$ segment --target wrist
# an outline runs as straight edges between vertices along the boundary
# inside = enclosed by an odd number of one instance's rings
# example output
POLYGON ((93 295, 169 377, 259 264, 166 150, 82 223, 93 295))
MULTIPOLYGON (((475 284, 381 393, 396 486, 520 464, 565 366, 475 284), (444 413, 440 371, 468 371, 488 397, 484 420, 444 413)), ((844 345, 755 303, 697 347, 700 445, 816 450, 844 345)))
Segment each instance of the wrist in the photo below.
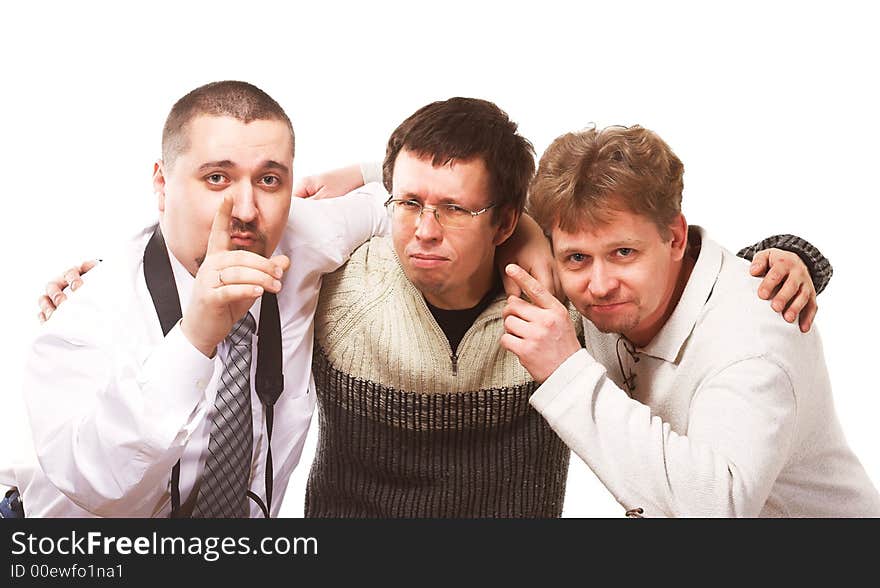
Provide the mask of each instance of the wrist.
POLYGON ((182 333, 195 348, 204 355, 209 358, 213 358, 216 352, 217 342, 213 342, 207 341, 199 337, 188 329, 186 322, 182 318, 180 325, 182 333))

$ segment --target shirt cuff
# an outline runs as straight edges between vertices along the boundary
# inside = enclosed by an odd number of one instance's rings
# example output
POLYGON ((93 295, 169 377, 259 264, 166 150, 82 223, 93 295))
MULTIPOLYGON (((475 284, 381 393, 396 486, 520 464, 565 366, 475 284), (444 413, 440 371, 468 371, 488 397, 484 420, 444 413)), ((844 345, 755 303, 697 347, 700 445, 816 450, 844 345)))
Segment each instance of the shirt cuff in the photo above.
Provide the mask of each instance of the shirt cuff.
POLYGON ((556 402, 562 400, 566 392, 572 384, 576 384, 575 392, 580 394, 588 390, 593 390, 605 373, 605 368, 592 357, 587 350, 582 348, 566 359, 530 397, 530 404, 550 422, 554 421, 565 412, 570 405, 570 402, 556 402))
POLYGON ((146 422, 154 424, 154 442, 157 447, 166 448, 176 442, 183 443, 190 434, 183 434, 187 428, 194 429, 192 425, 206 403, 206 391, 214 373, 214 361, 195 348, 182 332, 179 321, 143 364, 141 387, 144 393, 146 422))

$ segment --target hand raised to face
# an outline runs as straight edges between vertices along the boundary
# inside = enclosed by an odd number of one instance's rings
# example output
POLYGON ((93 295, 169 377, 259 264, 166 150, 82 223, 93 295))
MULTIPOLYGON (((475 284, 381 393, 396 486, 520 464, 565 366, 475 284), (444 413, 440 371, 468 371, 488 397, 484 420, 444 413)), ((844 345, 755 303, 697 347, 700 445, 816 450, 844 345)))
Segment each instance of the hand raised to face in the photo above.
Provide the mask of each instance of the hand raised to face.
POLYGON ((218 344, 227 336, 237 321, 242 318, 256 300, 266 291, 277 293, 282 289, 281 278, 290 265, 290 259, 282 254, 269 259, 249 251, 231 249, 230 230, 233 201, 231 196, 225 196, 213 220, 205 258, 196 275, 190 302, 183 314, 181 329, 190 342, 206 356, 213 357, 218 344))
POLYGON ((521 363, 537 382, 543 382, 569 357, 581 348, 567 309, 553 294, 519 266, 512 264, 507 266, 506 273, 529 298, 531 302, 512 296, 508 297, 508 303, 503 312, 505 332, 500 341, 503 347, 518 356, 521 363))

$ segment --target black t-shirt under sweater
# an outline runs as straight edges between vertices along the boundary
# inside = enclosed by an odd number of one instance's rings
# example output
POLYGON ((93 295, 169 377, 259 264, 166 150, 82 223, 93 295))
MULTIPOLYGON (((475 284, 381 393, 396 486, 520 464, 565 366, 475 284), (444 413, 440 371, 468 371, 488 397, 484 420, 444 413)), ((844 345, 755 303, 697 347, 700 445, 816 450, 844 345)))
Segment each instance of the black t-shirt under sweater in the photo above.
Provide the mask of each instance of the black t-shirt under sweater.
POLYGON ((496 275, 493 285, 476 306, 467 309, 451 310, 441 309, 434 306, 426 300, 427 306, 450 343, 453 355, 457 355, 457 348, 464 335, 476 319, 491 303, 497 296, 501 290, 501 279, 496 275))

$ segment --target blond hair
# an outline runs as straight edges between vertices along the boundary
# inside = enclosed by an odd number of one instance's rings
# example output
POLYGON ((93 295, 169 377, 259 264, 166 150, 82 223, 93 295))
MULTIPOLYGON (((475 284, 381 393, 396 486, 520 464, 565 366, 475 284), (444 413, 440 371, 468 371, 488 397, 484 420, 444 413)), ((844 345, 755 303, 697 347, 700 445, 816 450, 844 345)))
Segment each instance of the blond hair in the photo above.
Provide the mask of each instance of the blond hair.
POLYGON ((683 185, 683 164, 664 141, 654 132, 637 125, 631 127, 613 126, 602 129, 592 128, 559 136, 547 149, 541 158, 536 176, 531 184, 527 210, 549 236, 555 225, 567 232, 575 232, 586 226, 598 226, 608 222, 610 213, 621 208, 645 216, 655 223, 664 239, 670 238, 669 226, 680 213, 683 185))

